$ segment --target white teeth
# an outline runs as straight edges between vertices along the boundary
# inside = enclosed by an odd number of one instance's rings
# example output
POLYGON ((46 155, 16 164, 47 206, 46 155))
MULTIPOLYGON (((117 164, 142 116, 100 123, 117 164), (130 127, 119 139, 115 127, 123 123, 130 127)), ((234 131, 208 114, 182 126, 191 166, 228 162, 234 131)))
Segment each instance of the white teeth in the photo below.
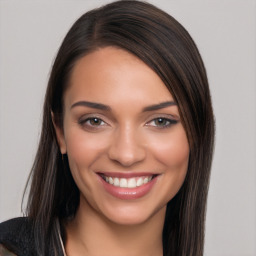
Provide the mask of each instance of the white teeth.
POLYGON ((134 178, 132 178, 128 180, 128 188, 135 188, 137 184, 136 183, 136 179, 134 178))
POLYGON ((108 183, 117 187, 126 188, 133 188, 142 186, 142 185, 147 183, 152 180, 153 176, 130 178, 129 179, 123 178, 112 177, 104 176, 104 180, 108 183))
POLYGON ((149 179, 147 176, 146 178, 144 178, 143 182, 144 184, 148 183, 149 179))
POLYGON ((137 181, 136 185, 139 186, 143 185, 144 183, 143 182, 143 178, 140 177, 137 181))
POLYGON ((119 186, 120 184, 119 179, 118 178, 114 178, 114 186, 119 186))
POLYGON ((127 179, 123 178, 121 178, 120 181, 120 187, 125 188, 127 187, 127 179))

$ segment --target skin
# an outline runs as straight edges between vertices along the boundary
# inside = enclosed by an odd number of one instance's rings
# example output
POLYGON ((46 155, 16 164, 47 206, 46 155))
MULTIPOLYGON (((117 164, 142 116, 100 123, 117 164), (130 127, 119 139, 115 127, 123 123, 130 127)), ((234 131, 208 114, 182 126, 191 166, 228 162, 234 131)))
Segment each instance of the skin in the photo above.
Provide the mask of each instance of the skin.
POLYGON ((189 146, 185 131, 180 120, 179 110, 171 94, 156 73, 138 58, 124 50, 113 47, 105 47, 91 53, 79 60, 73 69, 69 86, 64 95, 64 117, 63 130, 55 126, 60 149, 63 154, 67 153, 72 174, 80 192, 80 204, 74 220, 67 224, 67 235, 66 252, 72 256, 79 255, 141 255, 162 255, 162 234, 166 205, 175 195, 182 185, 186 175, 189 156, 189 146), (115 174, 136 176, 136 173, 151 173, 156 175, 152 188, 142 197, 131 200, 123 200, 108 193, 102 185, 103 181, 98 172, 115 174), (107 109, 100 109, 80 103, 82 101, 104 104, 107 109), (158 106, 168 101, 170 105, 158 106), (159 109, 149 107, 157 104, 159 109))

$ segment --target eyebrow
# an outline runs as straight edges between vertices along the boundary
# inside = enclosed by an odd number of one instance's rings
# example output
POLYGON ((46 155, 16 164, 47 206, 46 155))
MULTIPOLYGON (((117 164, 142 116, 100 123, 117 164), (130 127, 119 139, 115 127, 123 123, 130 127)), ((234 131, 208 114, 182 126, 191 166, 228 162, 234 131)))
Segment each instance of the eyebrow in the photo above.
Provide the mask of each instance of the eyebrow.
POLYGON ((112 109, 109 106, 99 103, 90 102, 86 101, 81 101, 74 103, 71 107, 71 109, 78 106, 83 106, 97 109, 102 110, 109 111, 112 109))
POLYGON ((177 103, 173 101, 166 101, 168 102, 164 102, 157 104, 148 106, 144 108, 143 107, 143 112, 145 112, 157 110, 165 108, 171 106, 177 106, 177 103))
MULTIPOLYGON (((111 111, 111 110, 110 106, 105 105, 100 103, 91 102, 87 101, 81 101, 74 103, 71 107, 71 109, 78 106, 82 106, 92 108, 98 109, 100 110, 111 111)), ((168 102, 164 102, 157 104, 151 105, 144 108, 143 109, 142 111, 145 112, 157 110, 165 108, 171 106, 177 106, 177 103, 173 101, 166 101, 168 102)))

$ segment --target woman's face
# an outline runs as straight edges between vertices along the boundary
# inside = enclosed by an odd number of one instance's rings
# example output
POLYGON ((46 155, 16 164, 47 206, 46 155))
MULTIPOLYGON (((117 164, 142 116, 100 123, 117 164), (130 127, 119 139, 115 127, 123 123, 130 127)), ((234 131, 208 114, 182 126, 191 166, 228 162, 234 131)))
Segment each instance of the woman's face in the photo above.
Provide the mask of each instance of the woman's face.
POLYGON ((58 128, 56 130, 61 152, 67 153, 71 172, 80 191, 80 207, 92 209, 95 213, 116 223, 123 224, 136 224, 144 222, 161 212, 165 212, 166 204, 173 198, 180 188, 184 180, 187 170, 189 155, 189 146, 185 131, 181 123, 178 108, 172 96, 156 73, 138 58, 124 50, 112 47, 106 47, 90 53, 78 61, 73 70, 69 86, 64 96, 64 118, 63 131, 58 128))

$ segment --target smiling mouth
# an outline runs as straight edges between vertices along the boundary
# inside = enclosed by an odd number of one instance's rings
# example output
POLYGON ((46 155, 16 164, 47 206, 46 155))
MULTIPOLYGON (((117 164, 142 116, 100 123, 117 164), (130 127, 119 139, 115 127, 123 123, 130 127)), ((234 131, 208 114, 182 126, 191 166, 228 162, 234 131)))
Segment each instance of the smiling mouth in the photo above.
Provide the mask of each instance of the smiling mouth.
POLYGON ((125 188, 133 188, 140 187, 148 183, 158 175, 153 175, 134 177, 128 178, 120 177, 116 177, 108 176, 104 174, 101 173, 100 175, 103 180, 107 183, 116 187, 125 188))

